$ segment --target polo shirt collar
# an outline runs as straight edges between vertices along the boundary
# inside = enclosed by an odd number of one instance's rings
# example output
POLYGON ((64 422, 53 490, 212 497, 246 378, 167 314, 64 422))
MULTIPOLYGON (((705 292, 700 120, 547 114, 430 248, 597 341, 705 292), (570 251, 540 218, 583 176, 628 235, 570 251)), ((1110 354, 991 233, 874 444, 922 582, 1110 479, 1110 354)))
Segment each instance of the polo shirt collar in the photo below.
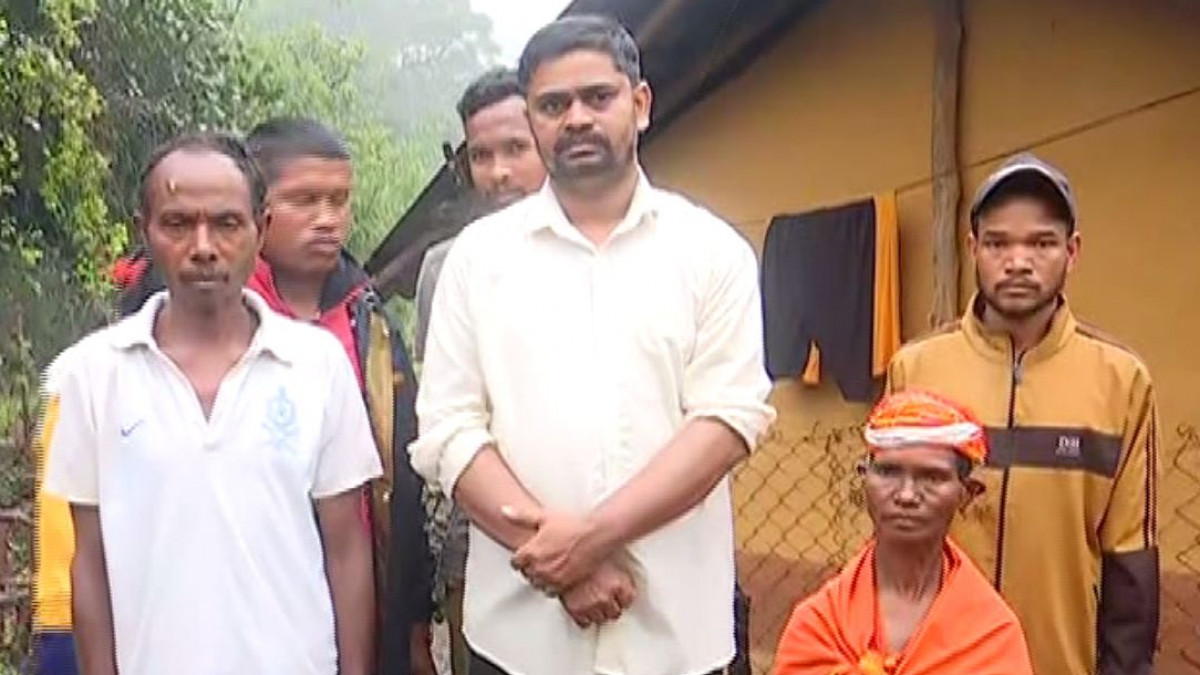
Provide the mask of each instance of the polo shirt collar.
MULTIPOLYGON (((259 323, 246 354, 246 358, 253 358, 266 352, 280 360, 289 363, 295 360, 296 355, 288 338, 288 319, 272 311, 262 297, 250 289, 243 289, 243 300, 259 319, 259 323)), ((137 313, 126 318, 114 327, 113 344, 117 349, 128 350, 141 347, 159 350, 153 332, 156 318, 169 299, 169 291, 163 290, 151 296, 137 313)))

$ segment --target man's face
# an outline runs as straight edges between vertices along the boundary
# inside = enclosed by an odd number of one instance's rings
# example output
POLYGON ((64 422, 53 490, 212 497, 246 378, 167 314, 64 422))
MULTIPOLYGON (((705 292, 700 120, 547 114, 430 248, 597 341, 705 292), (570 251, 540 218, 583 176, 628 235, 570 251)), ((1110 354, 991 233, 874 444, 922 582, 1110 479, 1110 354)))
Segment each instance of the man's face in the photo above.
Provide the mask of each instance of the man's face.
POLYGON ((214 309, 225 303, 240 303, 242 289, 252 270, 262 242, 262 226, 254 220, 250 191, 247 180, 232 159, 216 151, 183 149, 170 154, 161 161, 148 179, 147 198, 139 218, 145 240, 153 258, 160 269, 173 298, 190 307, 214 309))
POLYGON ((977 234, 970 236, 969 243, 976 269, 977 284, 983 299, 1000 317, 1011 320, 1022 320, 1055 303, 1064 288, 1068 274, 1073 268, 1079 251, 1080 241, 1078 233, 1067 234, 1067 224, 1056 219, 1043 201, 1033 197, 1014 197, 986 211, 980 216, 977 234))
POLYGON ((464 123, 469 170, 474 188, 490 201, 500 206, 506 206, 538 190, 544 181, 547 172, 537 151, 527 115, 525 100, 517 96, 511 96, 478 111, 464 123))
POLYGON ((352 222, 351 197, 353 185, 353 172, 350 160, 299 157, 282 161, 277 178, 268 188, 267 203, 271 218, 271 226, 264 240, 263 255, 273 268, 300 277, 324 277, 336 269, 340 252, 349 234, 352 222))
POLYGON ((940 541, 945 537, 955 512, 966 504, 971 494, 968 484, 959 476, 957 454, 953 449, 936 446, 913 446, 902 448, 876 451, 866 466, 864 486, 868 511, 873 523, 876 537, 881 541, 918 543, 940 541))
POLYGON ((611 56, 597 51, 578 50, 540 64, 533 73, 528 90, 529 118, 538 147, 549 173, 557 183, 569 185, 606 184, 621 177, 635 161, 638 134, 648 128, 652 94, 646 83, 632 84, 627 76, 620 72, 611 56))

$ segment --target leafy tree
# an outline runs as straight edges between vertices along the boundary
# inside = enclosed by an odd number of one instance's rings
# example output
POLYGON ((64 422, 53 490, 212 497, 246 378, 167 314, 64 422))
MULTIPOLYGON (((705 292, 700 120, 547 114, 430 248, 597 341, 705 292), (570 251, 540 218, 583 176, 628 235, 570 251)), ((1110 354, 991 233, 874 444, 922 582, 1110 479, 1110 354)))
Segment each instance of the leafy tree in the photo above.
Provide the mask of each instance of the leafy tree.
POLYGON ((74 56, 100 93, 106 107, 95 129, 95 139, 111 163, 112 173, 104 195, 111 209, 125 222, 131 222, 136 205, 135 196, 142 164, 156 146, 183 131, 209 128, 238 131, 253 123, 253 93, 239 89, 239 75, 248 65, 242 37, 234 30, 235 11, 226 0, 95 0, 99 11, 82 29, 82 41, 74 56))
POLYGON ((349 245, 360 256, 369 251, 398 218, 439 161, 439 140, 454 128, 452 104, 462 86, 495 51, 486 20, 471 12, 466 0, 374 0, 336 4, 333 0, 262 0, 247 7, 283 14, 250 20, 236 0, 6 0, 0 6, 0 672, 6 672, 25 657, 28 628, 28 512, 32 490, 30 449, 39 373, 56 353, 107 319, 109 266, 129 245, 141 166, 153 147, 181 131, 216 127, 240 133, 272 114, 305 114, 342 130, 351 146, 356 166, 356 230, 349 245), (290 20, 296 16, 326 18, 329 28, 290 20))
POLYGON ((124 229, 113 226, 103 194, 108 164, 91 134, 104 105, 98 92, 71 57, 80 42, 80 27, 96 13, 94 0, 17 0, 0 6, 0 319, 0 482, 0 568, 9 576, 0 580, 4 597, 0 663, 20 661, 28 635, 28 599, 29 505, 32 498, 30 440, 34 426, 38 366, 96 319, 110 252, 122 248, 124 229))
MULTIPOLYGON (((58 251, 89 293, 103 290, 103 274, 109 251, 122 245, 122 233, 113 230, 103 191, 109 162, 96 145, 91 131, 104 106, 98 91, 72 61, 72 52, 80 44, 79 27, 95 13, 96 3, 86 0, 22 1, 0 8, 0 206, 0 256, 4 256, 3 281, 5 289, 28 283, 28 272, 39 264, 48 250, 58 251)), ((18 307, 8 306, 9 313, 19 311, 18 307)), ((16 325, 14 315, 5 324, 16 325)))
POLYGON ((411 124, 404 137, 388 126, 376 94, 393 86, 368 67, 366 43, 347 37, 336 37, 313 22, 270 32, 245 19, 227 0, 99 0, 99 13, 86 29, 79 57, 107 105, 97 139, 112 163, 112 176, 105 199, 125 223, 132 221, 141 164, 156 145, 185 129, 218 128, 241 132, 272 115, 301 114, 316 118, 344 132, 352 148, 356 166, 356 228, 349 245, 357 255, 365 255, 392 225, 438 160, 436 137, 429 123, 411 124))
POLYGON ((356 175, 354 205, 356 226, 348 246, 357 256, 364 257, 393 226, 439 161, 437 136, 426 127, 414 127, 406 137, 400 137, 386 125, 376 107, 366 99, 365 91, 377 91, 384 83, 376 82, 372 87, 364 68, 365 47, 359 42, 332 37, 317 25, 308 25, 247 39, 248 65, 243 86, 258 104, 254 117, 261 119, 274 115, 304 115, 318 119, 343 133, 352 149, 356 175))
POLYGON ((453 138, 460 134, 453 107, 463 88, 487 66, 498 59, 499 49, 493 40, 491 22, 487 17, 472 10, 467 0, 251 0, 246 7, 246 19, 261 31, 272 32, 319 23, 333 35, 359 40, 366 46, 364 75, 371 84, 380 83, 383 87, 376 89, 375 109, 393 129, 405 134, 432 122, 436 134, 453 138))

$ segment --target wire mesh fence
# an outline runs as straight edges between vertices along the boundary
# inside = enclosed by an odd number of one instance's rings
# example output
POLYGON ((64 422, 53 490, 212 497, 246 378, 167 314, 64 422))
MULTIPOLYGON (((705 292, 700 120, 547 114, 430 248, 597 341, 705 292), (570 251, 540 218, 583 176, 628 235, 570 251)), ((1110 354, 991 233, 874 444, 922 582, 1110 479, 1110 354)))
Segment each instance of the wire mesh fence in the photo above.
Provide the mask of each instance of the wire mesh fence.
POLYGON ((3 473, 5 486, 0 491, 0 674, 22 661, 27 652, 31 619, 31 575, 30 564, 32 540, 32 508, 27 486, 28 478, 23 462, 25 450, 24 444, 17 439, 0 437, 0 469, 3 473))
MULTIPOLYGON (((829 426, 818 424, 800 431, 778 425, 754 456, 736 473, 734 487, 738 532, 738 572, 741 585, 750 598, 750 645, 752 669, 756 675, 769 673, 781 632, 794 605, 831 577, 852 557, 870 534, 871 526, 864 507, 860 479, 854 468, 865 451, 857 425, 829 426)), ((1161 637, 1157 672, 1163 675, 1183 675, 1200 671, 1200 429, 1182 424, 1164 434, 1160 512, 1163 579, 1161 637)))
POLYGON ((1161 529, 1160 536, 1163 571, 1162 624, 1159 672, 1168 675, 1200 672, 1200 429, 1190 424, 1180 424, 1165 433, 1163 462, 1164 474, 1160 486, 1161 529))

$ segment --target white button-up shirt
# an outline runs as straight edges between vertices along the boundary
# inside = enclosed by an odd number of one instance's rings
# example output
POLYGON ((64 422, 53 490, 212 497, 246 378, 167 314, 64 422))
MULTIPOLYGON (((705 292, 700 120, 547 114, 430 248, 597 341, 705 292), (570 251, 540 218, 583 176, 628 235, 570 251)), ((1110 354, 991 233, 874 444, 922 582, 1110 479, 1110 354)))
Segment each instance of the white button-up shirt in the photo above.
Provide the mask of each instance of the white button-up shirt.
POLYGON ((88 336, 62 354, 48 370, 47 459, 45 490, 73 503, 99 506, 113 614, 117 667, 123 675, 197 674, 333 675, 338 671, 333 610, 313 501, 356 488, 380 474, 380 464, 357 381, 344 350, 331 333, 275 315, 262 299, 246 290, 245 297, 261 321, 248 350, 221 382, 211 414, 206 420, 194 390, 178 367, 158 348, 153 335, 154 320, 168 295, 153 296, 138 314, 88 336))
MULTIPOLYGON (((434 300, 418 407, 420 437, 410 446, 415 468, 450 494, 461 473, 484 444, 493 443, 521 483, 545 508, 585 514, 623 486, 659 452, 690 418, 721 419, 753 448, 775 414, 765 403, 771 385, 764 369, 761 311, 756 258, 748 244, 726 223, 679 196, 655 189, 642 177, 628 213, 602 247, 593 246, 569 221, 549 188, 469 226, 459 236, 444 265, 434 300)), ((722 668, 733 656, 734 539, 729 484, 726 478, 692 511, 629 546, 638 596, 620 619, 597 628, 578 629, 558 601, 541 595, 510 567, 510 551, 474 528, 471 534, 465 600, 465 634, 473 649, 513 675, 687 675, 722 668)))

